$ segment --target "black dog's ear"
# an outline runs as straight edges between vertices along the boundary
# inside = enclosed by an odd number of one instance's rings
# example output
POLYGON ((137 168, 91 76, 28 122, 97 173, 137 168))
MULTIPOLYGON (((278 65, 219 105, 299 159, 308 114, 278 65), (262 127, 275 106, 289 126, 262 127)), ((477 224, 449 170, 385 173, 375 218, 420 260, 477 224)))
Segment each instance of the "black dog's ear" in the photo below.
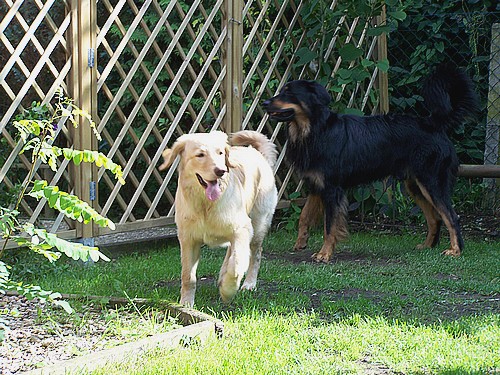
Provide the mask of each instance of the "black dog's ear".
POLYGON ((321 105, 328 106, 331 101, 331 97, 325 87, 314 81, 309 81, 309 85, 311 93, 315 96, 316 102, 321 105))

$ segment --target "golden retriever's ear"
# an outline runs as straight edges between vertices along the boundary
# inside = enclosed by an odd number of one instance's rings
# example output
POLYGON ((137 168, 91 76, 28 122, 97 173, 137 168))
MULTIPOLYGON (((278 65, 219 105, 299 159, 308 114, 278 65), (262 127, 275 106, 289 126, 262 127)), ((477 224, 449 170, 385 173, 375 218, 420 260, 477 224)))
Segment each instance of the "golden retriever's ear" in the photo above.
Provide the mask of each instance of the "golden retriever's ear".
POLYGON ((158 168, 161 171, 167 168, 173 163, 175 159, 179 154, 183 152, 185 146, 185 142, 183 140, 179 139, 174 143, 173 148, 169 149, 165 149, 162 154, 164 161, 158 168))

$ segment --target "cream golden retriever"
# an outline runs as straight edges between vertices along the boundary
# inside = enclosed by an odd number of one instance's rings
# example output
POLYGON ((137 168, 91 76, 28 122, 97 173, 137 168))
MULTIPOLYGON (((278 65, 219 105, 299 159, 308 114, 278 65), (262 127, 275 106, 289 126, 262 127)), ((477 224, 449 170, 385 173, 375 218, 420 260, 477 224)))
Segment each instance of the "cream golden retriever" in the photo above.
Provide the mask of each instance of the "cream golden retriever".
POLYGON ((172 164, 176 157, 180 156, 178 171, 178 184, 175 200, 176 209, 175 218, 181 250, 181 258, 182 266, 180 303, 193 307, 196 287, 196 272, 200 254, 200 247, 204 244, 211 246, 227 246, 227 252, 221 268, 218 280, 219 291, 223 302, 229 302, 237 292, 246 272, 242 289, 251 290, 255 288, 260 265, 263 240, 270 226, 277 202, 277 191, 272 166, 276 163, 276 146, 262 134, 252 131, 241 131, 233 134, 230 147, 226 133, 218 131, 207 133, 185 134, 178 138, 171 149, 167 149, 163 152, 164 162, 158 169, 163 170, 172 164))

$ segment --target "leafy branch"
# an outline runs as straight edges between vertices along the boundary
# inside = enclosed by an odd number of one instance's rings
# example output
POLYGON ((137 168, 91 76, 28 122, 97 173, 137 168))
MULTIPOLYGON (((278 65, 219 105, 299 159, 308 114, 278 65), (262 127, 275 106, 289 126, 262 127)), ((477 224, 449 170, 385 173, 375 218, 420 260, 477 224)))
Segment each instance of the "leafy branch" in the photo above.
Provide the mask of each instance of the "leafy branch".
POLYGON ((110 220, 102 216, 87 203, 78 198, 78 197, 59 190, 58 186, 48 186, 47 182, 43 180, 38 180, 34 182, 33 189, 26 195, 28 195, 38 200, 44 198, 46 199, 50 207, 56 209, 72 219, 86 224, 92 221, 102 227, 108 227, 113 230, 115 229, 114 223, 110 220))
MULTIPOLYGON (((63 96, 62 91, 58 91, 53 114, 49 115, 48 107, 34 102, 32 108, 26 112, 27 118, 16 118, 13 124, 23 145, 20 154, 30 152, 32 165, 18 195, 13 210, 0 206, 0 233, 4 241, 0 254, 1 259, 9 240, 15 241, 17 245, 42 255, 51 262, 58 260, 62 254, 75 260, 89 261, 110 260, 98 248, 64 240, 44 229, 37 228, 31 223, 20 224, 17 218, 22 200, 27 196, 37 199, 46 199, 48 205, 74 220, 87 224, 93 222, 100 226, 115 229, 114 223, 101 215, 86 202, 76 196, 60 190, 58 186, 50 186, 45 180, 32 180, 39 163, 45 163, 55 172, 58 167, 58 158, 62 157, 78 166, 83 162, 93 164, 111 171, 121 184, 125 183, 121 167, 100 152, 91 150, 76 150, 69 148, 62 148, 52 145, 57 135, 60 124, 68 121, 77 127, 79 118, 85 118, 97 139, 101 139, 96 126, 88 113, 75 106, 72 100, 63 96)), ((48 291, 44 291, 38 286, 27 285, 10 279, 11 266, 0 260, 0 294, 7 290, 14 290, 31 299, 36 297, 42 301, 50 301, 70 312, 71 308, 67 302, 59 300, 61 294, 48 291)))

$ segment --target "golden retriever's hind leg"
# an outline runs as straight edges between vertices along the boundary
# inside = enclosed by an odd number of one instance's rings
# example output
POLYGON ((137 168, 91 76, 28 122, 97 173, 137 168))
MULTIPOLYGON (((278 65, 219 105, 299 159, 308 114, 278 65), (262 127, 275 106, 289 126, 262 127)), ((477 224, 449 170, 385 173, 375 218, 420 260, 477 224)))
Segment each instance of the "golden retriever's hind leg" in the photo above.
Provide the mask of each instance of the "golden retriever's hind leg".
POLYGON ((253 290, 256 288, 258 273, 260 268, 262 249, 261 245, 256 248, 251 246, 251 252, 250 263, 247 274, 246 274, 244 282, 241 288, 243 290, 253 290))
POLYGON ((323 204, 320 196, 316 195, 310 194, 307 198, 306 202, 301 212, 299 219, 298 232, 298 236, 296 242, 294 246, 294 251, 299 251, 307 247, 307 243, 309 236, 309 231, 310 227, 314 225, 318 222, 322 215, 323 211, 323 204))
POLYGON ((262 198, 262 201, 266 203, 255 207, 251 214, 251 217, 253 229, 253 236, 250 245, 250 263, 248 269, 242 288, 246 290, 253 290, 256 288, 258 275, 260 267, 262 254, 262 246, 264 239, 268 232, 271 225, 275 207, 277 202, 277 195, 275 191, 262 198))
POLYGON ((201 243, 197 243, 180 239, 181 251, 181 261, 182 265, 181 280, 180 304, 192 307, 194 303, 196 287, 196 273, 199 260, 201 243))

